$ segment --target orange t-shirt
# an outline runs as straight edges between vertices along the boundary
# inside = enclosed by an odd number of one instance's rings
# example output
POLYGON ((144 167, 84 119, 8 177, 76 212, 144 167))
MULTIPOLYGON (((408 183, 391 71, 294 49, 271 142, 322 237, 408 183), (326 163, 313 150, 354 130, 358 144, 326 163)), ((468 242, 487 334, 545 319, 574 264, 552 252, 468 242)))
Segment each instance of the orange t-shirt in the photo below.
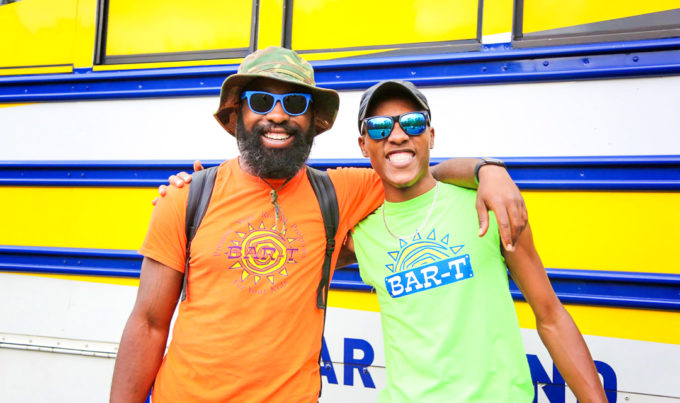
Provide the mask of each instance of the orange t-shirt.
MULTIPOLYGON (((171 342, 156 379, 152 396, 154 403, 173 402, 317 402, 320 386, 319 357, 323 327, 323 311, 316 308, 316 295, 325 249, 325 233, 319 205, 304 169, 299 172, 277 194, 282 217, 276 229, 274 209, 270 197, 270 187, 259 178, 246 174, 235 159, 223 163, 219 168, 209 207, 192 243, 188 282, 187 299, 181 303, 171 342)), ((184 227, 188 190, 172 187, 154 209, 149 229, 140 253, 180 272, 184 272, 186 239, 184 227)), ((340 245, 349 229, 381 204, 384 191, 377 174, 371 169, 342 168, 328 171, 337 193, 340 216, 335 245, 340 245)), ((271 180, 271 185, 278 189, 284 180, 271 180)), ((333 268, 340 250, 337 246, 333 258, 333 268)))

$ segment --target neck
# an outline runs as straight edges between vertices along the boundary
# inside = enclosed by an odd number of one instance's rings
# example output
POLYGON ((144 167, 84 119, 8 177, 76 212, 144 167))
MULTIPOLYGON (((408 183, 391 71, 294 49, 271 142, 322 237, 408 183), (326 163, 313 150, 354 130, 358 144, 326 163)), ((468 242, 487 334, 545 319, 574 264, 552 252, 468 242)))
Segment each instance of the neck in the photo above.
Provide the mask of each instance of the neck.
POLYGON ((389 202, 394 202, 394 203, 407 201, 415 198, 429 191, 435 187, 436 181, 429 171, 427 175, 419 179, 416 183, 401 187, 394 186, 383 181, 383 185, 385 194, 385 200, 389 202))

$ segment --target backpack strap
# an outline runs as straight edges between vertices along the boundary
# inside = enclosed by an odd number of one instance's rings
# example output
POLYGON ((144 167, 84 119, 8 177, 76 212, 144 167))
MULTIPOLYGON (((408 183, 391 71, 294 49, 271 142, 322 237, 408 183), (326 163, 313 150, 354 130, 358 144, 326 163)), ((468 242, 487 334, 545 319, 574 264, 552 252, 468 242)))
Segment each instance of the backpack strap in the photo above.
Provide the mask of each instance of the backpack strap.
POLYGON ((186 256, 185 267, 181 297, 181 302, 187 298, 187 285, 190 257, 190 251, 191 243, 204 216, 210 201, 212 193, 218 166, 214 166, 194 173, 190 184, 187 204, 185 224, 186 238, 186 256))
POLYGON ((320 206, 325 229, 326 239, 326 248, 322 271, 322 278, 317 290, 317 308, 325 310, 330 280, 331 263, 332 257, 335 247, 335 237, 339 223, 339 211, 337 198, 334 186, 327 173, 307 166, 307 175, 318 200, 320 206))

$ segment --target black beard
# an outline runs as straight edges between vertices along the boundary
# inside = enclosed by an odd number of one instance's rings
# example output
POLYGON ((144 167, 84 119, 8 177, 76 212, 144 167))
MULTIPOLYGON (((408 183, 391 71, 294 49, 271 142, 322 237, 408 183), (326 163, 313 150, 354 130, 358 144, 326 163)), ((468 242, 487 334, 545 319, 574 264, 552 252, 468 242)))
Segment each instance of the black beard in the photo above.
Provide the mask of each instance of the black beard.
POLYGON ((282 179, 294 176, 304 165, 310 153, 315 133, 315 129, 312 124, 306 133, 289 125, 276 125, 276 127, 282 128, 289 134, 293 134, 293 143, 285 149, 272 149, 267 147, 262 143, 261 136, 275 125, 256 125, 251 132, 246 129, 241 112, 239 112, 237 121, 236 134, 237 144, 243 161, 250 169, 252 174, 262 178, 275 179, 282 179))

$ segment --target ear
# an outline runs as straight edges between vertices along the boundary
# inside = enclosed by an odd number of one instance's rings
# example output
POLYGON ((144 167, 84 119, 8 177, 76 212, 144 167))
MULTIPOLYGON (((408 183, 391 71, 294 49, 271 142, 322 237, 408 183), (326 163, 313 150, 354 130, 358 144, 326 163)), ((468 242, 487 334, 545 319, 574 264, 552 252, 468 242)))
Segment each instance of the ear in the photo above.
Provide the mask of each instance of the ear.
POLYGON ((434 147, 434 145, 435 131, 433 127, 430 127, 430 147, 428 148, 433 149, 434 147))
POLYGON ((358 143, 362 151, 362 155, 367 158, 368 158, 368 153, 366 149, 365 148, 365 139, 363 135, 362 135, 358 137, 358 143))

